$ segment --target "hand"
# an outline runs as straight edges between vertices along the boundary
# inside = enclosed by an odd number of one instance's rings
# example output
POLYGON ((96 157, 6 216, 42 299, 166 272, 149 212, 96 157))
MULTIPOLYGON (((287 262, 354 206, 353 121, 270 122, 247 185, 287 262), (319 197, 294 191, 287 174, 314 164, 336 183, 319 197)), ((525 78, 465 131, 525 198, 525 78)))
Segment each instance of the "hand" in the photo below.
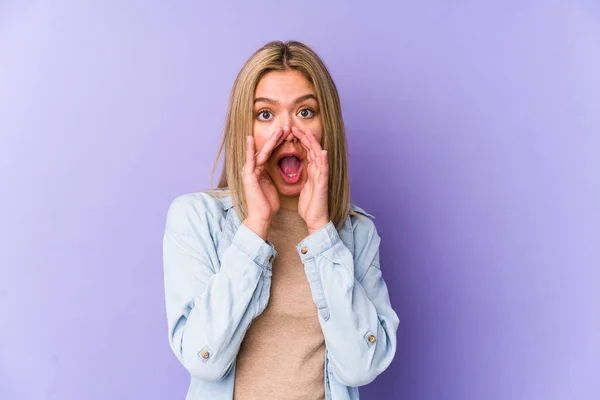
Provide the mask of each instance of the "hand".
POLYGON ((322 149, 314 134, 309 129, 305 133, 293 126, 292 132, 300 141, 307 153, 306 159, 307 163, 307 180, 300 194, 298 205, 298 213, 305 220, 310 235, 325 226, 329 221, 328 198, 328 172, 329 168, 328 163, 327 151, 322 149))
POLYGON ((266 163, 273 150, 278 144, 279 140, 282 136, 283 131, 280 127, 271 136, 262 148, 255 155, 255 144, 253 136, 247 136, 246 151, 246 162, 243 168, 243 183, 247 206, 247 216, 243 223, 251 229, 264 240, 266 240, 269 225, 271 218, 279 209, 279 195, 266 169, 266 163))

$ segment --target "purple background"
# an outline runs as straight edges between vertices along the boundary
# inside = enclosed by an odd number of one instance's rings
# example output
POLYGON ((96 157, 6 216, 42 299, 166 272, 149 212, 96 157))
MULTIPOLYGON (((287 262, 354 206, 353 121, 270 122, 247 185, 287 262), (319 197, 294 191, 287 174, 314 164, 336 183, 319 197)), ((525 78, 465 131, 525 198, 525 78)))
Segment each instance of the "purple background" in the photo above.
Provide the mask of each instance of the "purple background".
POLYGON ((242 63, 259 46, 272 39, 299 39, 314 47, 328 64, 340 90, 348 133, 353 201, 374 214, 382 239, 382 266, 400 322, 398 353, 390 369, 362 391, 364 399, 544 399, 599 399, 600 391, 600 7, 596 1, 381 1, 377 2, 309 1, 206 2, 202 1, 6 1, 0 2, 0 220, 0 399, 184 399, 189 378, 168 347, 163 295, 161 243, 166 209, 176 195, 205 188, 224 121, 229 90, 242 63))

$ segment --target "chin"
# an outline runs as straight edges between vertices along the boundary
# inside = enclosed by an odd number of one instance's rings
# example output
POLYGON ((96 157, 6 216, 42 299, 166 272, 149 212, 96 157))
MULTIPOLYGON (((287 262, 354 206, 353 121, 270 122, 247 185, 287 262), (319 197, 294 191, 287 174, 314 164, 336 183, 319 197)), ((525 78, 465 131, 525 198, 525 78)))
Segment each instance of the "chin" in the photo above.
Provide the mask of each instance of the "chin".
POLYGON ((276 184, 276 188, 279 194, 283 196, 287 196, 291 197, 295 196, 299 196, 301 191, 303 187, 303 183, 301 182, 296 183, 298 184, 291 185, 284 183, 282 183, 276 184))

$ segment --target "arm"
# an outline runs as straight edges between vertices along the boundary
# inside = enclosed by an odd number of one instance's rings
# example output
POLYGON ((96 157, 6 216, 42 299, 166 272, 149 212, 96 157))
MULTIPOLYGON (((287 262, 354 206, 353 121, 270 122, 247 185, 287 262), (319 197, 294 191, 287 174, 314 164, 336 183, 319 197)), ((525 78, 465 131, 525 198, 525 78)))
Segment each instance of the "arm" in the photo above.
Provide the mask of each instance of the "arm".
POLYGON ((356 244, 354 259, 349 249, 342 242, 332 222, 310 235, 297 246, 312 291, 313 299, 319 310, 319 319, 324 335, 333 373, 340 382, 349 386, 359 386, 368 384, 387 368, 395 355, 396 347, 396 332, 399 322, 398 318, 391 306, 386 285, 382 277, 379 262, 379 246, 380 240, 373 223, 369 218, 354 221, 358 225, 355 232, 356 244), (355 276, 355 270, 366 271, 363 276, 355 276), (362 267, 355 269, 355 264, 362 267))
POLYGON ((245 333, 252 320, 264 310, 268 302, 271 277, 271 261, 276 254, 274 249, 243 224, 237 230, 230 246, 225 250, 219 270, 216 248, 210 231, 208 218, 216 212, 203 206, 195 206, 181 198, 174 201, 169 209, 163 245, 165 292, 170 344, 176 356, 193 377, 204 380, 219 380, 226 376, 235 360, 245 333))

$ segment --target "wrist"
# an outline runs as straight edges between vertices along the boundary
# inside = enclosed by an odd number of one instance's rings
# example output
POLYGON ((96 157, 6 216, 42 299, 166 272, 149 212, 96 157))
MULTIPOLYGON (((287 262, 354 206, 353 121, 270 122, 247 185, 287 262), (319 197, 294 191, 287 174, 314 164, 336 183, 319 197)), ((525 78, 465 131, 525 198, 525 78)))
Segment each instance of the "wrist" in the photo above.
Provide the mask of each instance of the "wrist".
POLYGON ((310 235, 320 230, 326 225, 330 222, 329 219, 324 219, 317 222, 313 223, 312 222, 310 226, 307 226, 309 235, 310 235))
POLYGON ((269 221, 256 220, 251 218, 246 218, 243 222, 243 224, 253 231, 265 241, 267 240, 267 236, 269 224, 269 221))

